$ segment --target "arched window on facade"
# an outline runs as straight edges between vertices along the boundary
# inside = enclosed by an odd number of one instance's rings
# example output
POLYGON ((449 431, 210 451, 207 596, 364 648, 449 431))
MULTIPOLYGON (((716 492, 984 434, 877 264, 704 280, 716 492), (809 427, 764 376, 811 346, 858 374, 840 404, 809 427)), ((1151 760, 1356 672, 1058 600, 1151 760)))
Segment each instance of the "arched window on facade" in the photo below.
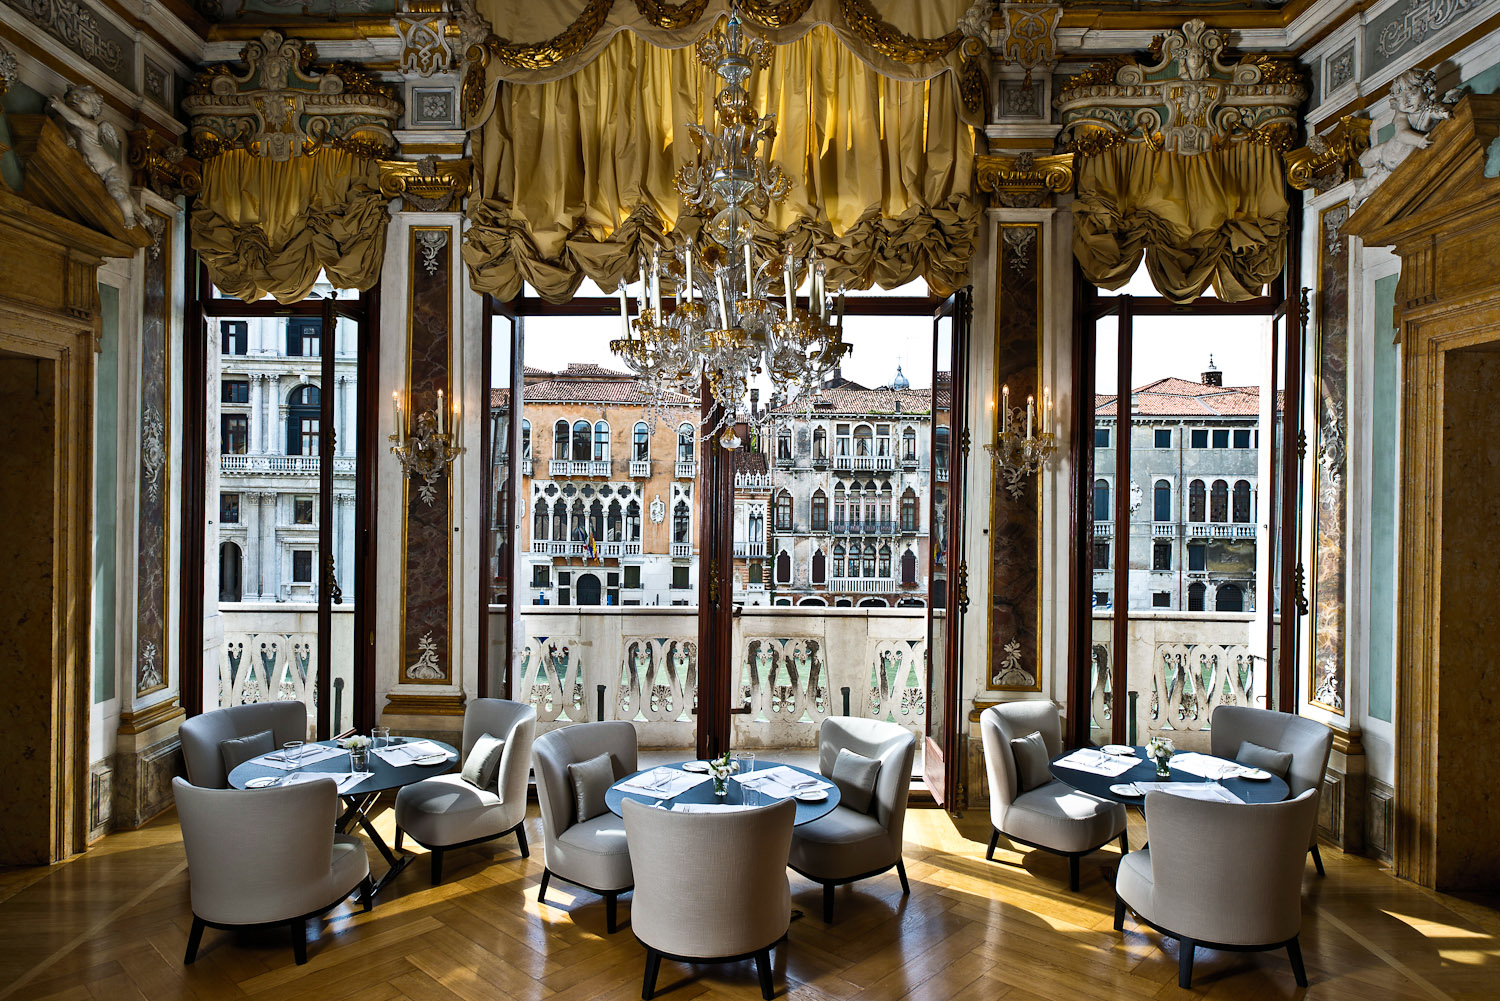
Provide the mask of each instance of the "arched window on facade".
POLYGON ((588 421, 580 420, 574 422, 572 429, 572 453, 571 458, 575 461, 586 461, 590 459, 592 452, 592 426, 588 421))
POLYGON ((636 422, 633 433, 633 444, 632 459, 637 460, 647 460, 650 456, 650 432, 648 426, 645 422, 636 422))
POLYGON ((219 602, 239 602, 243 596, 243 563, 241 550, 234 541, 225 541, 220 545, 219 564, 219 602))
POLYGON ((859 457, 867 457, 872 456, 872 429, 867 425, 860 424, 854 430, 854 456, 859 457))
POLYGON ((523 459, 532 459, 531 425, 529 420, 523 420, 521 428, 522 441, 521 442, 521 455, 523 459))
POLYGON ((547 540, 549 535, 549 526, 548 511, 544 504, 537 503, 534 510, 533 527, 534 540, 547 540))
POLYGON ((948 426, 935 428, 934 437, 933 468, 936 477, 941 480, 946 480, 948 476, 949 442, 950 434, 948 426))
POLYGON ((1205 520, 1206 490, 1204 482, 1200 479, 1195 479, 1189 483, 1189 522, 1200 523, 1205 520))
POLYGON ((876 434, 876 446, 875 453, 877 457, 888 457, 892 455, 891 446, 891 429, 889 424, 877 425, 876 434))
POLYGON ((765 537, 764 526, 764 516, 758 509, 750 512, 747 523, 749 536, 748 541, 756 543, 763 542, 765 537))
POLYGON ((790 461, 792 457, 792 435, 789 428, 781 428, 777 434, 776 459, 783 461, 790 461))
POLYGON ((842 483, 837 483, 834 490, 833 523, 836 531, 841 531, 847 522, 846 492, 842 483))
POLYGON ((828 531, 828 500, 826 494, 819 488, 813 495, 811 503, 811 531, 816 532, 828 531))
POLYGON ((827 460, 827 437, 826 430, 820 426, 814 429, 812 438, 813 448, 813 457, 817 460, 827 460))
POLYGON ((893 514, 892 505, 893 491, 891 485, 887 482, 880 493, 878 518, 880 525, 880 532, 887 535, 891 532, 893 524, 893 514))
POLYGON ((581 499, 574 499, 570 512, 571 518, 571 531, 570 538, 574 541, 586 541, 588 532, 585 509, 581 499))
POLYGON ((1107 480, 1101 478, 1094 480, 1093 491, 1094 521, 1108 521, 1112 520, 1110 505, 1110 488, 1107 480))
POLYGON ((906 426, 902 432, 902 460, 906 462, 914 462, 916 458, 917 438, 914 427, 906 426))
POLYGON ((593 540, 596 542, 604 540, 604 514, 602 501, 595 500, 589 505, 588 531, 593 540))
POLYGON ((1188 587, 1188 611, 1205 611, 1205 604, 1206 588, 1204 584, 1195 582, 1188 587))
POLYGON ((594 461, 608 461, 610 457, 610 429, 608 423, 602 420, 595 423, 594 428, 593 457, 594 461))
POLYGON ((553 530, 551 536, 553 540, 563 541, 569 539, 567 520, 567 513, 566 502, 561 499, 557 500, 553 509, 553 530))
POLYGON ((618 501, 612 501, 608 510, 606 541, 618 542, 623 540, 621 507, 618 501))
POLYGON ((691 527, 689 507, 685 500, 679 500, 675 506, 673 514, 673 542, 681 544, 689 543, 691 527))
POLYGON ((821 549, 816 549, 813 555, 811 563, 811 582, 816 585, 821 585, 826 583, 826 562, 824 554, 821 549))
POLYGON ((918 531, 920 518, 918 498, 914 490, 909 487, 902 494, 900 505, 901 531, 905 534, 912 534, 918 531))
POLYGON ((694 461, 694 430, 691 424, 684 423, 679 426, 678 433, 678 461, 689 462, 694 461))
POLYGON ((869 543, 864 546, 863 563, 863 576, 867 578, 874 578, 876 567, 876 550, 873 543, 869 543))
POLYGON ((748 570, 748 582, 753 585, 759 585, 763 583, 763 570, 760 561, 751 561, 748 570))
POLYGON ((778 583, 787 584, 791 583, 791 559, 789 554, 783 550, 777 556, 775 565, 776 571, 776 579, 778 583))
POLYGON ((836 428, 835 457, 846 457, 851 455, 850 424, 838 424, 836 428))
POLYGON ((1240 480, 1235 483, 1233 490, 1233 521, 1237 523, 1248 523, 1252 521, 1251 487, 1248 481, 1240 480))
POLYGON ((917 583, 916 577, 917 569, 917 559, 914 551, 909 548, 901 556, 901 582, 905 585, 913 585, 917 583))
POLYGON ((792 497, 788 491, 782 490, 777 495, 774 506, 775 529, 780 532, 789 532, 792 528, 792 497))
POLYGON ((286 427, 288 455, 305 455, 314 456, 319 454, 319 435, 321 415, 320 392, 317 386, 309 384, 294 388, 288 398, 287 421, 286 427))
POLYGON ((846 576, 845 569, 845 562, 846 552, 845 548, 842 544, 838 544, 833 547, 833 576, 836 578, 841 578, 846 576))
POLYGON ((1240 612, 1244 610, 1243 593, 1240 587, 1234 584, 1222 584, 1217 589, 1215 599, 1215 610, 1226 612, 1240 612))
POLYGON ((1154 487, 1154 497, 1153 520, 1157 522, 1171 522, 1171 485, 1166 479, 1156 480, 1154 487))
POLYGON ((565 420, 558 420, 554 426, 554 445, 553 458, 557 460, 566 460, 569 456, 569 423, 565 420))
POLYGON ((882 579, 889 579, 891 575, 891 562, 892 552, 889 544, 883 544, 878 552, 878 561, 877 576, 882 579))
POLYGON ((641 515, 639 503, 632 499, 626 509, 626 541, 641 542, 641 515))
POLYGON ((1210 522, 1221 523, 1228 521, 1228 483, 1223 480, 1215 480, 1211 488, 1210 497, 1210 522))

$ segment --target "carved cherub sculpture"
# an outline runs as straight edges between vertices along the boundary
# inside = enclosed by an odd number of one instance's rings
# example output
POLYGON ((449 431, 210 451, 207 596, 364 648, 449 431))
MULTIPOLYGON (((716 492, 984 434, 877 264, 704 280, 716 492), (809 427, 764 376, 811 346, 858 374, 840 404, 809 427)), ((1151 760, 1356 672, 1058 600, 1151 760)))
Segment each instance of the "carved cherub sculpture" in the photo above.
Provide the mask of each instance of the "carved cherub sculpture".
POLYGON ((1370 147, 1358 158, 1365 176, 1357 182, 1354 206, 1358 205, 1393 171, 1414 151, 1427 148, 1430 143, 1427 133, 1440 121, 1451 116, 1448 106, 1456 101, 1460 93, 1451 91, 1440 100, 1436 93, 1436 78, 1433 71, 1414 68, 1402 73, 1391 82, 1389 104, 1395 111, 1392 135, 1384 141, 1370 147))
POLYGON ((141 224, 143 213, 131 192, 127 177, 110 146, 118 149, 121 145, 120 135, 111 124, 101 120, 103 101, 99 93, 90 85, 69 86, 62 98, 53 95, 47 105, 65 124, 65 132, 69 146, 78 150, 89 167, 101 180, 121 211, 125 228, 132 229, 141 224))

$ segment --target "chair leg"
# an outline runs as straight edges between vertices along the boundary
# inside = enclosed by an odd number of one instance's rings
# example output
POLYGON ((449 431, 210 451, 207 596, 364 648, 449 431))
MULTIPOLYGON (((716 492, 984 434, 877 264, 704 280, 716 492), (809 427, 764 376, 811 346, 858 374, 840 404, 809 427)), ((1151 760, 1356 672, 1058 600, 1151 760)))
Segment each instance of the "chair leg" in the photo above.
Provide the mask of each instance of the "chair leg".
POLYGON ((907 875, 904 868, 904 860, 898 856, 896 865, 899 878, 904 895, 910 895, 910 888, 907 875))
POLYGON ((529 858, 529 849, 526 832, 523 824, 516 828, 517 839, 521 858, 529 858))
POLYGON ((1128 832, 1123 830, 1119 838, 1120 846, 1121 855, 1129 854, 1128 832))
POLYGON ((1189 989, 1191 982, 1195 949, 1195 944, 1193 940, 1184 938, 1180 940, 1179 981, 1179 987, 1183 989, 1189 989))
POLYGON ((756 965, 760 983, 762 997, 767 1001, 772 1001, 775 994, 772 979, 772 971, 769 947, 757 952, 755 958, 756 965))
POLYGON ((647 945, 647 951, 642 992, 642 1001, 650 1001, 653 997, 662 955, 647 945))
POLYGON ((1123 931, 1124 920, 1126 907, 1125 902, 1117 893, 1115 898, 1114 919, 1114 929, 1118 931, 1123 931))
POLYGON ((360 893, 364 911, 368 913, 372 910, 374 902, 373 893, 374 886, 372 877, 368 875, 361 881, 360 888, 360 893))
POLYGON ((1080 880, 1080 856, 1073 855, 1069 857, 1069 889, 1074 892, 1078 891, 1080 880))
POLYGON ((1326 876, 1325 870, 1318 845, 1316 843, 1311 846, 1310 851, 1312 855, 1318 875, 1321 877, 1326 876))
POLYGON ((613 934, 618 930, 617 913, 617 907, 618 895, 615 893, 607 893, 606 901, 607 930, 609 934, 613 934))
POLYGON ((434 848, 431 852, 431 884, 434 886, 440 885, 442 878, 443 857, 444 853, 442 849, 434 848))
POLYGON ((1294 937, 1287 945, 1287 950, 1297 986, 1306 988, 1308 984, 1298 938, 1294 937))
POLYGON ((394 851, 403 851, 404 831, 401 827, 397 826, 395 836, 394 851))
POLYGON ((291 922, 291 933, 295 962, 298 966, 307 964, 307 930, 305 921, 298 920, 291 922))
POLYGON ((986 857, 986 861, 993 861, 995 851, 997 850, 1000 833, 997 829, 992 828, 987 850, 986 857))
POLYGON ((830 883, 825 883, 823 887, 823 919, 826 924, 831 925, 833 920, 835 885, 830 883))
POLYGON ((184 965, 191 965, 195 960, 206 924, 202 919, 194 915, 193 921, 188 940, 184 960, 184 965))
POLYGON ((544 868, 543 876, 539 888, 537 900, 539 904, 544 903, 544 899, 551 876, 550 869, 544 868))

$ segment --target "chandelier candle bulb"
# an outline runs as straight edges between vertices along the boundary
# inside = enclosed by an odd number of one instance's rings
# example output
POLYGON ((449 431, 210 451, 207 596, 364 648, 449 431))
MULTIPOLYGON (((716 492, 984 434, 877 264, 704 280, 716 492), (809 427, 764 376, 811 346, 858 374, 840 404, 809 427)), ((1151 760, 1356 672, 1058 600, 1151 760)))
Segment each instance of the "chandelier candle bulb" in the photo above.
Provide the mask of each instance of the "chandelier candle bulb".
POLYGON ((437 432, 440 434, 444 433, 444 391, 440 388, 437 392, 436 418, 437 426, 437 432))
POLYGON ((653 248, 652 255, 651 278, 651 307, 657 318, 657 322, 660 322, 661 309, 660 298, 660 271, 659 248, 653 248))
POLYGON ((826 285, 826 266, 819 261, 813 268, 813 282, 815 307, 818 317, 826 322, 828 314, 825 291, 826 285))
POLYGON ((1050 393, 1050 388, 1044 388, 1044 409, 1042 425, 1042 431, 1044 435, 1051 432, 1052 414, 1052 403, 1050 393))
POLYGON ((729 315, 723 279, 723 273, 722 270, 715 272, 715 279, 720 309, 721 319, 723 326, 727 329, 729 325, 729 315))
POLYGON ((1033 419, 1034 397, 1029 395, 1027 399, 1026 410, 1026 438, 1030 440, 1033 436, 1033 419))
POLYGON ((628 341, 630 337, 629 309, 625 282, 622 276, 619 286, 620 311, 623 335, 624 339, 628 341))
POLYGON ((1003 385, 1002 390, 1001 433, 1008 433, 1009 429, 1010 410, 1008 385, 1003 385))
POLYGON ((694 300, 693 257, 694 243, 690 237, 686 242, 685 270, 686 280, 686 301, 691 304, 694 300))
POLYGON ((402 418, 402 411, 398 392, 392 391, 394 432, 398 444, 404 442, 404 424, 402 418))
POLYGON ((752 251, 751 243, 747 241, 744 248, 745 266, 745 279, 746 299, 754 299, 753 280, 752 251))

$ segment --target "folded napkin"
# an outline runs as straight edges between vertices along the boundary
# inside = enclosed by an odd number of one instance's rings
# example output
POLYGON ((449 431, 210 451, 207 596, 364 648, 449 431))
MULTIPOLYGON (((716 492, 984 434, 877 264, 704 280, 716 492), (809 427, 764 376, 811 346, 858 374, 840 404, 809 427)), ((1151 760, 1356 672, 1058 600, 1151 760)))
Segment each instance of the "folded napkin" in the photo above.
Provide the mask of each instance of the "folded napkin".
POLYGON ((290 771, 338 755, 348 753, 342 749, 321 744, 307 744, 302 747, 300 757, 295 760, 288 760, 283 750, 278 750, 254 759, 255 763, 290 771))
POLYGON ((742 786, 779 799, 792 798, 799 794, 804 794, 817 790, 825 790, 833 788, 831 784, 815 777, 785 766, 778 766, 762 771, 756 771, 736 779, 742 786))
POLYGON ((1133 757, 1120 757, 1106 754, 1093 748, 1080 748, 1055 762, 1059 765, 1103 776, 1112 777, 1121 775, 1140 764, 1140 759, 1133 757))
POLYGON ((411 741, 378 749, 372 753, 393 766, 402 767, 412 764, 420 759, 441 755, 446 758, 449 753, 432 741, 426 739, 411 741))
POLYGON ((1241 804, 1243 801, 1225 788, 1211 782, 1194 783, 1190 782, 1163 782, 1139 781, 1134 783, 1143 797, 1149 792, 1158 791, 1192 799, 1241 804))
POLYGON ((690 773, 664 766, 648 770, 618 784, 620 791, 641 795, 649 795, 664 799, 675 797, 711 779, 709 775, 701 773, 690 773))
POLYGON ((1253 769, 1235 762, 1209 755, 1192 752, 1185 752, 1174 755, 1171 759, 1171 767, 1175 770, 1181 770, 1207 779, 1220 780, 1243 777, 1253 772, 1253 769))
POLYGON ((678 803, 671 807, 671 811, 686 813, 729 813, 757 809, 753 806, 738 804, 716 804, 678 803))
POLYGON ((297 772, 287 776, 281 780, 280 785, 290 785, 329 778, 336 781, 338 794, 343 794, 372 776, 372 772, 297 772))

